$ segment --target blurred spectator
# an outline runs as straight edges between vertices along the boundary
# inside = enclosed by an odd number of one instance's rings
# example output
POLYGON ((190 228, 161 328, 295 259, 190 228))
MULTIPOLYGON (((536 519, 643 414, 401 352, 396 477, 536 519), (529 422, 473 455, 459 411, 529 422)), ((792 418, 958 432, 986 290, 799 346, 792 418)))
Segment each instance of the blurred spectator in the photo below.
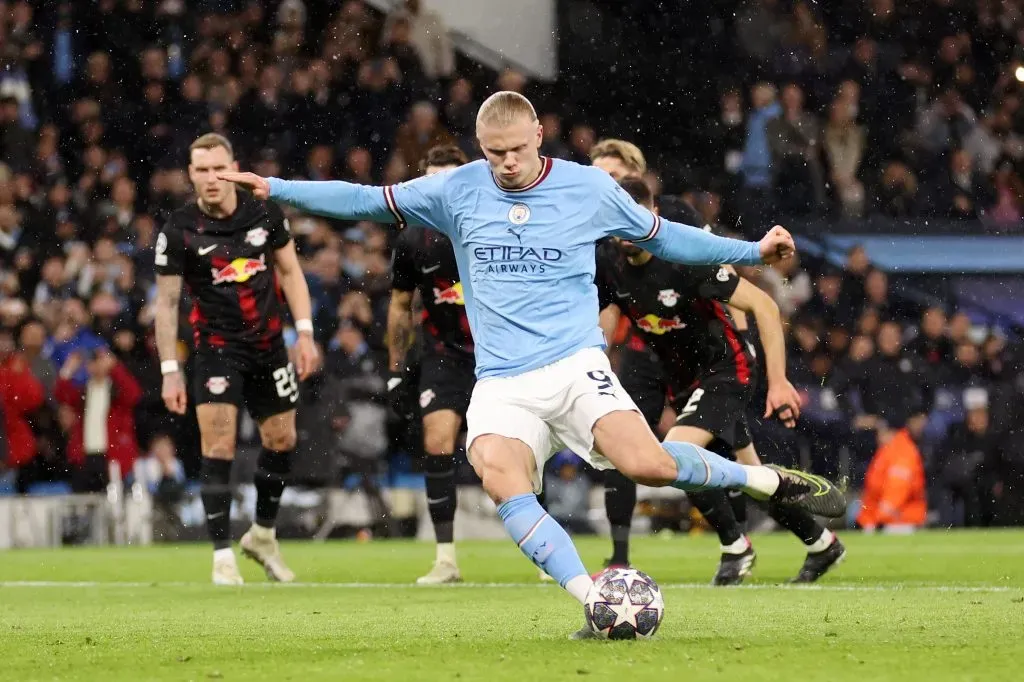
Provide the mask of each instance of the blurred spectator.
POLYGON ((395 141, 395 156, 402 169, 402 176, 390 179, 393 181, 408 179, 417 175, 419 162, 431 147, 446 144, 454 144, 455 141, 451 134, 440 125, 437 109, 430 102, 422 101, 413 105, 408 118, 398 129, 395 141))
POLYGON ((918 182, 916 177, 907 165, 899 161, 891 161, 885 167, 880 178, 880 184, 876 191, 879 211, 884 215, 894 218, 906 218, 916 216, 918 209, 918 182))
POLYGON ((772 184, 772 156, 768 133, 769 122, 781 115, 781 108, 776 101, 776 88, 769 83, 762 82, 755 85, 751 91, 751 100, 752 110, 747 118, 747 127, 740 170, 742 175, 742 192, 740 196, 740 203, 743 208, 743 229, 751 233, 759 233, 766 215, 773 213, 771 200, 772 184))
POLYGON ((21 493, 26 492, 31 484, 44 478, 43 464, 35 462, 37 451, 36 443, 30 422, 30 416, 43 405, 45 399, 44 386, 33 374, 26 357, 14 348, 14 340, 10 332, 5 331, 0 334, 0 406, 3 412, 3 418, 0 422, 0 457, 4 466, 16 471, 16 489, 21 493))
POLYGON ((781 115, 767 122, 767 131, 772 160, 773 181, 776 189, 776 200, 780 209, 788 214, 815 213, 824 202, 824 184, 819 157, 820 126, 816 117, 804 110, 804 93, 798 85, 791 83, 784 86, 781 96, 781 115))
POLYGON ((545 491, 548 497, 547 510, 556 521, 568 532, 574 534, 592 534, 594 530, 588 519, 590 485, 580 469, 581 460, 570 451, 564 451, 554 455, 550 469, 552 473, 546 476, 545 491))
POLYGON ((449 37, 447 28, 439 13, 426 8, 421 0, 405 0, 403 7, 388 16, 384 31, 386 35, 389 31, 389 25, 402 20, 408 22, 410 34, 410 41, 419 56, 425 74, 429 79, 450 78, 454 71, 454 50, 449 37))
POLYGON ((800 266, 799 258, 794 257, 764 269, 762 277, 762 282, 769 293, 779 306, 780 311, 784 318, 788 318, 811 299, 813 292, 810 277, 800 266))
POLYGON ((572 156, 569 149, 565 144, 562 138, 563 133, 561 119, 556 113, 547 113, 540 116, 540 122, 543 128, 543 138, 540 150, 542 155, 553 158, 568 159, 572 156))
POLYGON ((913 417, 926 414, 932 408, 934 380, 927 366, 916 357, 903 349, 900 324, 890 321, 882 324, 877 337, 877 353, 863 361, 849 361, 835 371, 829 387, 845 401, 854 416, 852 421, 855 428, 874 430, 885 424, 904 425, 913 417), (855 387, 861 403, 859 409, 855 407, 849 394, 855 387))
POLYGON ((883 431, 880 437, 881 443, 868 468, 857 523, 863 529, 869 531, 881 529, 897 532, 923 527, 927 520, 927 506, 925 476, 923 461, 918 445, 909 428, 903 428, 897 431, 883 431))
POLYGON ((843 213, 849 216, 860 216, 864 211, 865 191, 859 179, 860 165, 865 152, 865 134, 863 128, 855 123, 854 106, 849 101, 837 97, 832 103, 829 109, 829 119, 824 132, 824 146, 825 156, 828 166, 828 176, 843 213))
POLYGON ((72 467, 72 486, 79 492, 97 492, 103 490, 108 482, 108 463, 117 462, 123 477, 132 471, 138 452, 135 430, 134 408, 141 397, 141 390, 137 381, 113 355, 105 349, 91 352, 76 353, 70 356, 61 369, 55 392, 57 401, 67 410, 64 424, 68 437, 68 460, 72 467), (78 386, 71 380, 83 364, 88 376, 84 386, 78 386))
POLYGON ((572 126, 569 135, 569 160, 585 165, 590 165, 590 152, 596 142, 596 134, 594 130, 590 125, 583 123, 577 123, 572 126))
POLYGON ((941 373, 942 369, 952 361, 953 351, 953 345, 946 333, 946 316, 944 311, 937 307, 928 307, 922 315, 917 335, 908 345, 908 350, 914 353, 937 372, 941 373))
POLYGON ((934 199, 931 204, 936 214, 954 219, 978 219, 992 203, 992 197, 988 190, 988 185, 974 169, 971 157, 965 149, 956 149, 950 155, 948 168, 938 181, 934 199))
POLYGON ((952 498, 954 517, 942 525, 962 525, 971 526, 988 525, 992 518, 991 499, 992 473, 986 469, 990 468, 1000 446, 1000 436, 991 429, 989 414, 989 399, 987 391, 982 388, 970 388, 963 393, 963 403, 966 414, 964 422, 955 424, 940 449, 938 465, 942 486, 952 498))

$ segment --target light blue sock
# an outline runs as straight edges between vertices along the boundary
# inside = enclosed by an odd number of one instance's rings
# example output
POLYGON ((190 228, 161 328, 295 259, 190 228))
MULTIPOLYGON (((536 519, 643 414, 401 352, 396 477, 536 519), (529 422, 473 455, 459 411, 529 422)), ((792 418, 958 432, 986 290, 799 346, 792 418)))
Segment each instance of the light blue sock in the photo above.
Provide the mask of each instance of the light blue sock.
POLYGON ((661 444, 666 452, 675 460, 678 470, 676 481, 672 485, 678 489, 695 491, 699 490, 725 488, 739 488, 747 485, 747 472, 743 466, 696 445, 677 441, 666 441, 661 444))
POLYGON ((563 587, 574 577, 588 575, 571 539, 561 526, 544 511, 534 494, 523 494, 509 499, 498 507, 497 511, 508 533, 527 557, 551 576, 563 587))

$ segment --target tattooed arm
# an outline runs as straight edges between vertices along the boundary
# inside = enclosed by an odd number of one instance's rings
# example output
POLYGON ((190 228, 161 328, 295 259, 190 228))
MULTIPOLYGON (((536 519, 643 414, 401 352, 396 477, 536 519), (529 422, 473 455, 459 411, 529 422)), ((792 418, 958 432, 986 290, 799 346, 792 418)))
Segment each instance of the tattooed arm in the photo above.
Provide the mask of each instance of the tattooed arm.
POLYGON ((156 279, 157 289, 157 298, 155 306, 155 337, 163 375, 162 397, 169 411, 179 414, 185 414, 186 396, 183 376, 180 368, 171 370, 171 363, 177 363, 177 352, 179 308, 182 286, 182 277, 175 275, 158 275, 156 279))
MULTIPOLYGON (((413 331, 412 304, 413 292, 393 289, 388 311, 387 326, 387 337, 389 364, 389 369, 394 378, 399 378, 404 366, 406 356, 413 342, 413 331)), ((392 381, 389 381, 389 387, 393 388, 392 381)))

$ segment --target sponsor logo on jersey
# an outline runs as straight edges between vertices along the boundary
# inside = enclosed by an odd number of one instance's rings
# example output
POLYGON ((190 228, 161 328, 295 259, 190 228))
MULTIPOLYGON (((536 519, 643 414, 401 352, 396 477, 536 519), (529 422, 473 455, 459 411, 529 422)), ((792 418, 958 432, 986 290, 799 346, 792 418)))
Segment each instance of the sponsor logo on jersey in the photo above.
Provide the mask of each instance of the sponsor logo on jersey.
POLYGON ((260 259, 242 258, 235 259, 223 268, 211 268, 212 284, 216 285, 224 283, 243 283, 249 280, 253 275, 267 270, 265 259, 265 254, 261 254, 260 259))
POLYGON ((442 289, 438 287, 433 288, 435 304, 446 304, 465 305, 462 282, 458 282, 450 287, 442 289))
POLYGON ((658 294, 658 300, 664 305, 668 307, 674 307, 677 303, 679 299, 678 293, 675 290, 669 289, 667 290, 660 290, 658 294))
POLYGON ((258 248, 263 246, 266 242, 269 235, 268 231, 262 227, 258 227, 248 231, 244 241, 258 248))
POLYGON ((683 329, 687 325, 680 320, 678 316, 671 318, 662 318, 652 314, 648 314, 636 320, 636 326, 643 331, 656 335, 662 335, 670 331, 683 329))
POLYGON ((473 248, 473 257, 484 266, 484 273, 489 274, 508 274, 512 273, 531 274, 541 274, 545 272, 548 265, 561 260, 565 254, 557 248, 524 246, 498 245, 485 245, 473 248))

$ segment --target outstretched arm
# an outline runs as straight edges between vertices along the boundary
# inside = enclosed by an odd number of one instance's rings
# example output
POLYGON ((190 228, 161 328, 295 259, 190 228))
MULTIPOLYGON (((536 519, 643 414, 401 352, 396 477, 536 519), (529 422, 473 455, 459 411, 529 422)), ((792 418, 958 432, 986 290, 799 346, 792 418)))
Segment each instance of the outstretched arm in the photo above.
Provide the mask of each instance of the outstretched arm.
POLYGON ((603 197, 599 218, 607 233, 628 240, 666 260, 689 265, 716 265, 721 263, 744 265, 770 264, 791 257, 795 252, 795 246, 791 235, 782 226, 776 226, 759 242, 749 242, 716 236, 697 227, 665 220, 635 202, 623 188, 609 178, 603 190, 603 197))
POLYGON ((444 174, 437 174, 392 186, 369 186, 339 181, 291 181, 272 177, 266 178, 247 172, 225 172, 218 174, 219 178, 241 185, 250 191, 259 199, 269 199, 290 205, 310 213, 345 220, 368 220, 396 224, 401 228, 409 223, 438 229, 450 235, 450 221, 444 194, 444 174))

